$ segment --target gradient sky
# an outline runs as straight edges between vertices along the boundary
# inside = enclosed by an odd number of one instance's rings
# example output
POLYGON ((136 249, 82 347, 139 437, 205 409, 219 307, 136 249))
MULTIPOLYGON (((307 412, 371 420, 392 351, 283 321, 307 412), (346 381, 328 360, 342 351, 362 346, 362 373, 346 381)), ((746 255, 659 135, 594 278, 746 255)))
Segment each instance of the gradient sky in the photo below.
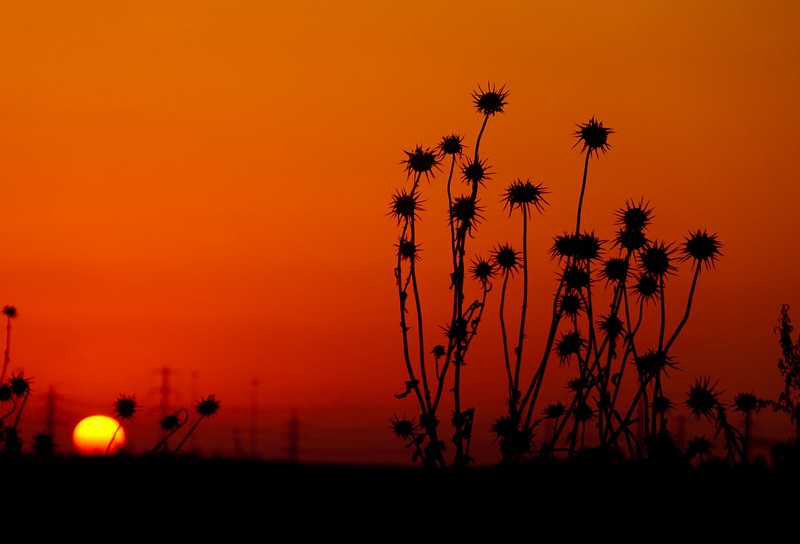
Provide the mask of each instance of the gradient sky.
MULTIPOLYGON (((17 307, 11 333, 11 369, 34 379, 26 433, 42 430, 48 390, 56 397, 56 440, 67 452, 71 428, 84 415, 108 412, 119 394, 135 394, 144 411, 125 427, 133 444, 144 449, 154 443, 159 405, 186 406, 211 393, 222 403, 218 416, 197 432, 206 452, 255 451, 267 458, 286 456, 292 413, 297 411, 300 459, 410 462, 410 454, 389 432, 389 417, 418 412, 411 399, 395 400, 405 381, 393 272, 397 228, 387 213, 392 192, 405 185, 404 150, 437 144, 443 135, 460 132, 471 146, 481 125, 470 94, 480 86, 503 85, 510 93, 505 113, 491 120, 481 148, 494 172, 476 252, 519 239, 519 223, 502 209, 500 194, 513 178, 530 178, 549 187, 548 208, 534 223, 534 300, 528 336, 538 343, 554 276, 547 251, 554 236, 573 226, 583 162, 571 132, 593 115, 615 130, 609 152, 591 163, 583 223, 605 239, 613 236, 613 213, 629 199, 649 201, 656 214, 652 234, 677 243, 692 229, 718 233, 724 255, 715 269, 702 275, 692 314, 674 350, 681 368, 672 381, 675 399, 701 374, 718 379, 728 401, 739 390, 775 398, 782 387, 775 332, 782 303, 796 305, 800 324, 797 133, 800 122, 800 4, 788 1, 453 1, 385 3, 364 0, 109 2, 4 2, 0 10, 0 176, 4 219, 0 303, 17 307), (160 391, 165 367, 169 374, 167 398, 160 391)), ((465 376, 465 397, 479 407, 475 432, 483 463, 497 460, 488 426, 503 410, 505 388, 495 300, 490 303, 465 376)), ((423 224, 430 234, 421 265, 445 273, 433 233, 445 234, 442 175, 430 184, 423 224)), ((673 311, 681 312, 690 274, 673 279, 673 311)), ((446 286, 433 274, 427 287, 432 305, 447 298, 446 286)))

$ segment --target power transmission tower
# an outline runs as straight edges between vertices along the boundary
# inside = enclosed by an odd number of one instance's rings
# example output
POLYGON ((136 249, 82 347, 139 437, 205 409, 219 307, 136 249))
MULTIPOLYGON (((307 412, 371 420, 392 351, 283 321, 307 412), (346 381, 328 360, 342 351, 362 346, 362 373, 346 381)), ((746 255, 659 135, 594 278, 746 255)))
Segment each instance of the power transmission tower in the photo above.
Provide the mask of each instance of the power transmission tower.
POLYGON ((291 416, 289 424, 288 443, 288 458, 290 462, 297 462, 299 457, 299 420, 297 410, 293 410, 291 416))

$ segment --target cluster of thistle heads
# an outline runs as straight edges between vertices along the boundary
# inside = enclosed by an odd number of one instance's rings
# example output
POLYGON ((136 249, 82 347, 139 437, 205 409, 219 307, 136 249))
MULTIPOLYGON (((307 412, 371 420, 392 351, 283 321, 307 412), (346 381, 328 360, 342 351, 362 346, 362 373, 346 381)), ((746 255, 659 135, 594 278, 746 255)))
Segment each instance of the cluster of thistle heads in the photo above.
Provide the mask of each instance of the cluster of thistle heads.
MULTIPOLYGON (((502 281, 500 310, 505 368, 508 379, 508 412, 492 424, 504 460, 580 449, 587 428, 594 426, 603 448, 636 441, 631 430, 634 423, 645 424, 647 434, 640 444, 628 448, 632 457, 654 455, 675 444, 666 422, 675 404, 667 395, 662 381, 677 364, 670 351, 687 321, 701 271, 714 268, 722 253, 718 235, 703 229, 690 230, 680 245, 648 235, 655 214, 646 200, 629 199, 615 213, 613 240, 604 240, 580 225, 590 159, 610 151, 609 137, 616 132, 593 116, 573 132, 585 161, 575 228, 554 237, 549 253, 560 269, 548 326, 549 338, 530 382, 524 382, 523 344, 530 335, 526 330, 527 298, 523 301, 517 336, 508 333, 505 312, 508 282, 522 275, 527 296, 530 267, 527 242, 534 213, 545 213, 549 188, 525 178, 512 179, 506 186, 501 203, 510 216, 518 211, 522 219, 522 250, 508 243, 496 244, 487 258, 477 255, 466 263, 467 248, 484 217, 479 195, 493 177, 492 168, 478 150, 490 119, 504 112, 510 94, 504 88, 491 85, 471 93, 474 106, 483 119, 474 147, 469 154, 461 134, 446 134, 435 147, 414 146, 402 162, 410 188, 396 189, 388 210, 399 228, 395 274, 400 310, 404 365, 408 376, 404 389, 396 398, 416 397, 420 410, 419 418, 392 417, 392 431, 414 451, 413 458, 431 466, 446 466, 443 451, 448 447, 440 435, 438 412, 443 392, 451 392, 455 408, 450 419, 453 425, 454 465, 468 464, 474 409, 466 406, 460 387, 460 373, 467 360, 467 351, 478 330, 492 282, 502 281), (429 183, 442 171, 449 172, 446 184, 452 265, 449 288, 453 295, 452 319, 440 327, 445 340, 427 351, 419 279, 423 177, 429 183), (573 398, 565 404, 558 402, 534 411, 551 356, 563 366, 577 360, 578 372, 566 387, 573 398), (693 276, 682 319, 670 331, 665 317, 664 298, 668 277, 675 275, 681 262, 690 262, 693 276), (645 347, 638 334, 647 307, 661 309, 658 339, 645 347), (625 369, 633 367, 635 396, 631 408, 627 412, 617 403, 625 369), (545 419, 556 421, 554 435, 534 441, 536 426, 545 419), (599 311, 598 282, 611 292, 606 312, 599 311), (478 295, 470 302, 465 280, 467 274, 478 283, 478 295), (457 171, 462 185, 453 185, 457 171)), ((715 438, 724 437, 727 460, 747 460, 747 435, 729 421, 718 383, 703 375, 693 383, 683 402, 695 419, 712 423, 715 438)), ((777 402, 760 399, 750 392, 736 395, 732 408, 745 416, 746 426, 755 410, 777 402)), ((692 438, 684 456, 689 459, 702 458, 712 448, 712 441, 703 436, 692 438)))
MULTIPOLYGON (((161 418, 159 425, 163 435, 156 444, 149 452, 150 455, 157 454, 177 454, 190 436, 194 433, 200 423, 205 419, 213 417, 218 413, 220 405, 214 394, 200 399, 194 406, 195 419, 191 426, 186 430, 176 445, 170 449, 169 443, 191 419, 191 414, 187 408, 181 407, 161 418)), ((113 411, 118 422, 117 430, 112 437, 106 449, 106 456, 110 452, 118 432, 126 422, 131 421, 140 410, 140 406, 134 395, 120 394, 113 405, 113 411)))
MULTIPOLYGON (((6 304, 2 311, 6 319, 6 346, 0 380, 0 420, 2 451, 3 455, 15 455, 23 452, 24 447, 20 424, 22 414, 32 393, 32 379, 24 376, 24 371, 15 371, 6 379, 6 373, 10 362, 9 347, 10 343, 11 321, 18 316, 17 307, 6 304)), ((214 394, 200 399, 194 406, 194 421, 175 447, 170 449, 168 443, 192 418, 188 409, 182 407, 170 414, 164 415, 159 424, 163 435, 150 453, 177 453, 189 437, 197 428, 200 422, 217 415, 220 405, 214 394)), ((120 430, 126 422, 132 421, 141 408, 134 395, 121 394, 113 404, 113 412, 118 422, 118 426, 108 444, 104 455, 109 454, 120 430)), ((51 433, 40 431, 33 435, 31 448, 35 455, 52 455, 58 447, 51 433)))

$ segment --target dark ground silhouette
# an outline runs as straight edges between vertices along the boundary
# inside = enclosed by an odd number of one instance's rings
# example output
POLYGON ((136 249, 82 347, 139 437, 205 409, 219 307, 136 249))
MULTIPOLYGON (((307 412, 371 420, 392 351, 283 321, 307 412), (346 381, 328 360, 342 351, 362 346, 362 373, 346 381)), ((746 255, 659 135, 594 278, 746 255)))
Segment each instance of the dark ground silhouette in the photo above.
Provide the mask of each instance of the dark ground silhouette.
POLYGON ((535 535, 551 527, 558 540, 603 534, 651 539, 655 535, 718 537, 725 535, 768 534, 794 525, 800 470, 793 466, 774 468, 759 464, 735 467, 712 463, 700 468, 646 465, 610 465, 588 461, 572 463, 535 463, 525 466, 473 468, 449 471, 427 471, 418 466, 394 467, 356 465, 328 465, 182 457, 82 457, 54 456, 47 458, 22 457, 0 461, 3 477, 3 509, 6 519, 44 519, 57 514, 75 513, 103 520, 121 520, 132 539, 155 532, 165 535, 208 535, 207 531, 226 531, 225 541, 235 542, 254 529, 268 534, 291 525, 294 539, 319 533, 326 539, 336 534, 355 540, 396 541, 423 530, 428 537, 476 536, 474 531, 496 531, 495 537, 508 538, 521 531, 535 535))

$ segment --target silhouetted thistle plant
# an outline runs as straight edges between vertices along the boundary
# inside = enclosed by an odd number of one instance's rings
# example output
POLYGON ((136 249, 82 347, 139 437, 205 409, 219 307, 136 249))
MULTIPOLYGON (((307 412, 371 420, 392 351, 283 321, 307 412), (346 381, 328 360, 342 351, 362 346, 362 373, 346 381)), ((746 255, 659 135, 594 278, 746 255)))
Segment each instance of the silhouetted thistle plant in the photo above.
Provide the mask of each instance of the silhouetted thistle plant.
POLYGON ((717 439, 719 435, 723 435, 726 452, 726 460, 731 464, 746 463, 747 459, 745 453, 745 436, 741 431, 728 421, 727 414, 727 406, 719 399, 724 392, 718 389, 718 382, 711 383, 710 378, 706 376, 696 380, 687 393, 686 404, 692 416, 697 420, 704 420, 712 424, 715 428, 713 439, 717 439))
POLYGON ((20 371, 13 374, 7 382, 0 385, 0 405, 4 405, 3 412, 0 416, 0 423, 3 429, 4 453, 19 453, 22 448, 22 440, 19 426, 22 414, 32 391, 31 386, 32 380, 24 377, 24 373, 20 371), (13 420, 9 425, 8 421, 13 415, 13 420))
POLYGON ((733 410, 743 415, 744 419, 743 444, 742 448, 743 452, 743 462, 748 464, 750 457, 750 446, 752 421, 753 415, 759 411, 762 406, 760 399, 753 392, 745 393, 740 392, 734 398, 733 410))
POLYGON ((465 290, 467 242, 475 233, 482 219, 482 207, 478 197, 481 189, 492 176, 491 168, 480 154, 480 146, 489 118, 504 112, 509 92, 490 84, 484 89, 480 87, 472 93, 473 105, 483 118, 472 155, 466 155, 463 136, 453 133, 443 137, 435 148, 417 146, 411 151, 406 151, 405 170, 412 187, 395 192, 390 205, 390 215, 394 217, 400 230, 394 273, 399 304, 404 363, 407 375, 404 391, 395 396, 401 399, 413 394, 419 406, 420 414, 418 420, 394 419, 391 424, 395 435, 414 446, 413 460, 428 468, 465 467, 473 461, 469 452, 474 412, 473 408, 464 406, 461 394, 461 372, 467 361, 468 349, 477 332, 494 272, 492 263, 479 257, 472 260, 471 276, 480 284, 481 294, 469 303, 465 290), (426 332, 417 268, 421 256, 418 229, 422 209, 421 182, 423 177, 430 182, 445 160, 448 164, 446 188, 448 204, 447 213, 450 237, 452 307, 449 321, 440 327, 445 339, 430 352, 426 348, 426 332), (444 457, 445 443, 439 436, 439 411, 445 392, 452 392, 453 410, 450 420, 453 427, 452 443, 455 449, 451 463, 444 457), (453 182, 457 172, 466 188, 465 194, 454 195, 453 182), (427 362, 430 355, 435 359, 433 367, 427 362))
MULTIPOLYGON (((529 285, 532 268, 528 247, 533 212, 542 213, 547 203, 545 185, 520 177, 507 185, 502 201, 511 218, 517 210, 522 218, 520 251, 510 242, 495 245, 488 259, 473 257, 470 278, 478 282, 482 292, 468 305, 464 286, 466 245, 483 219, 478 194, 493 172, 478 150, 489 118, 504 111, 509 93, 491 85, 473 92, 473 101, 483 120, 473 154, 467 157, 461 135, 446 136, 435 150, 419 146, 406 153, 405 169, 412 188, 396 191, 389 210, 400 228, 395 270, 405 366, 409 378, 398 398, 416 397, 421 412, 418 425, 405 418, 393 420, 394 433, 415 448, 413 459, 431 467, 447 467, 438 428, 438 408, 452 367, 453 417, 455 451, 452 465, 463 466, 470 462, 468 448, 474 409, 463 409, 459 377, 494 280, 502 280, 499 309, 504 366, 508 384, 507 412, 490 427, 498 440, 503 464, 516 464, 533 457, 569 459, 587 450, 635 459, 680 455, 667 424, 675 405, 665 388, 665 380, 678 365, 671 351, 688 320, 702 271, 713 268, 722 254, 718 236, 699 229, 690 232, 680 244, 648 236, 655 215, 648 202, 631 200, 614 212, 616 233, 612 240, 604 240, 593 231, 582 227, 582 213, 588 186, 590 160, 608 152, 613 130, 593 116, 573 132, 584 158, 574 230, 555 236, 549 253, 559 270, 541 355, 532 359, 524 344, 529 337, 529 285), (447 190, 452 270, 449 284, 453 294, 451 321, 442 327, 446 340, 427 352, 417 272, 421 254, 418 229, 422 206, 420 179, 432 181, 444 160, 449 160, 447 190), (669 326, 666 309, 667 285, 685 261, 691 264, 693 275, 682 316, 674 327, 669 326), (576 371, 566 386, 570 401, 550 404, 543 410, 537 408, 551 360, 576 371), (520 277, 522 282, 520 312, 512 338, 507 312, 510 285, 520 277), (452 178, 457 170, 470 190, 462 196, 453 195, 452 178), (548 436, 536 443, 536 428, 547 420, 548 436), (654 329, 655 339, 641 340, 641 335, 654 329), (435 363, 432 370, 425 360, 431 354, 435 363), (417 326, 412 343, 412 325, 417 326)), ((727 420, 724 405, 715 403, 715 433, 724 435, 730 457, 743 457, 744 438, 727 420)))
POLYGON ((169 439, 177 433, 185 424, 189 419, 189 411, 182 407, 174 412, 163 417, 160 421, 160 429, 166 433, 157 443, 150 452, 151 455, 162 451, 166 453, 168 452, 167 444, 169 439))
POLYGON ((39 432, 34 435, 33 442, 33 450, 36 455, 43 456, 48 456, 54 453, 54 451, 58 448, 58 444, 54 440, 53 436, 49 433, 45 432, 39 432))
POLYGON ((214 394, 211 394, 204 398, 201 398, 195 405, 195 414, 197 417, 192 425, 175 448, 172 453, 176 455, 186 441, 196 430, 199 424, 206 419, 214 417, 217 413, 220 407, 219 401, 217 401, 214 394))
POLYGON ((125 422, 133 419, 139 410, 139 405, 135 399, 135 395, 128 395, 120 394, 113 406, 113 412, 116 416, 118 420, 118 425, 113 434, 106 448, 105 454, 106 458, 109 454, 113 444, 116 440, 118 434, 125 422))
MULTIPOLYGON (((531 381, 516 410, 527 414, 520 422, 520 430, 529 433, 542 419, 533 417, 549 360, 554 356, 561 365, 576 365, 577 376, 568 388, 573 397, 550 437, 538 447, 538 454, 551 458, 561 451, 569 458, 593 442, 597 451, 620 454, 636 459, 677 453, 666 423, 674 405, 665 394, 662 381, 677 364, 669 351, 688 319, 701 268, 712 268, 721 253, 717 237, 704 231, 692 232, 680 247, 662 240, 649 240, 646 231, 652 224, 653 214, 648 202, 630 200, 615 213, 618 232, 610 247, 592 231, 581 230, 581 212, 587 185, 589 158, 609 149, 608 136, 614 132, 593 117, 574 132, 585 156, 575 231, 556 236, 549 254, 561 267, 560 281, 555 291, 549 328, 542 356, 531 381), (665 304, 666 283, 669 277, 677 273, 677 263, 690 259, 695 270, 683 318, 668 337, 665 304), (635 342, 650 305, 655 306, 659 321, 657 345, 643 350, 635 342), (632 364, 634 371, 634 395, 627 409, 620 405, 626 371, 632 364), (598 312, 595 292, 601 282, 611 291, 607 313, 598 312), (638 437, 631 427, 639 421, 645 426, 644 437, 638 437), (587 426, 594 426, 595 439, 587 440, 587 426), (637 303, 631 305, 631 294, 637 303)), ((512 456, 504 452, 504 462, 518 462, 518 453, 512 456)))

